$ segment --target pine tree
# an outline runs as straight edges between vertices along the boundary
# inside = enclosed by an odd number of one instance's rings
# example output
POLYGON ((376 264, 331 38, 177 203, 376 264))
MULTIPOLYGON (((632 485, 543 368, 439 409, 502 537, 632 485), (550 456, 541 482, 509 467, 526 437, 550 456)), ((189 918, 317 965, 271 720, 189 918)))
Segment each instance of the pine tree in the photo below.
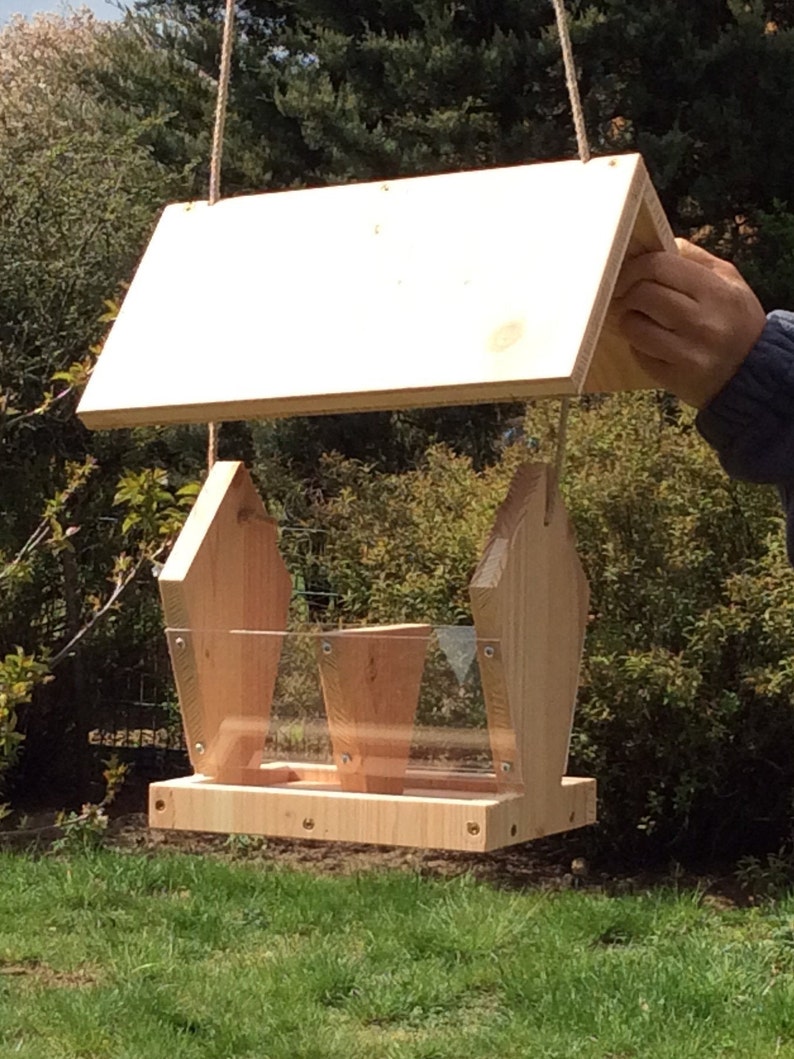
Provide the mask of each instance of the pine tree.
MULTIPOLYGON (((225 174, 225 193, 377 179, 576 156, 576 148, 551 0, 498 0, 445 3, 433 0, 240 0, 225 174)), ((658 0, 648 7, 631 0, 568 0, 571 27, 591 145, 596 154, 641 150, 675 230, 737 259, 770 307, 794 289, 794 217, 790 212, 790 175, 794 170, 794 140, 785 134, 794 124, 794 27, 789 4, 738 0, 658 0)), ((486 462, 496 453, 506 411, 481 408, 453 413, 409 413, 399 418, 380 415, 340 425, 320 420, 270 431, 268 445, 301 464, 295 430, 313 452, 341 445, 346 454, 368 459, 377 451, 381 466, 393 468, 412 463, 429 440, 444 440, 486 462)), ((138 6, 155 46, 216 78, 223 4, 206 0, 146 0, 138 6)))
MULTIPOLYGON (((575 145, 551 0, 501 0, 447 4, 432 0, 241 0, 232 107, 238 130, 251 136, 248 150, 261 152, 270 188, 335 183, 575 156, 575 145)), ((675 229, 682 234, 708 229, 714 243, 747 262, 752 258, 747 236, 756 246, 772 216, 776 234, 789 223, 790 175, 794 169, 794 141, 786 132, 794 126, 794 8, 781 0, 659 0, 648 6, 629 0, 568 0, 571 28, 593 152, 642 151, 675 229)), ((157 16, 161 44, 211 72, 216 66, 222 3, 147 0, 138 7, 157 16)), ((227 193, 251 189, 239 167, 228 172, 227 193)), ((763 274, 756 276, 764 295, 780 284, 763 274)))

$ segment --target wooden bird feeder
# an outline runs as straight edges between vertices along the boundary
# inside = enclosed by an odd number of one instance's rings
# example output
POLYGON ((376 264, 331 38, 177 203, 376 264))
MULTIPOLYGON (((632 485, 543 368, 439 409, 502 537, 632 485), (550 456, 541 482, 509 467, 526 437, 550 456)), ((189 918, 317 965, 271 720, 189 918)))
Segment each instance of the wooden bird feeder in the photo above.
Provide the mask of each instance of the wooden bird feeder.
MULTIPOLYGON (((623 259, 642 250, 674 248, 673 238, 639 155, 624 156, 271 194, 167 207, 154 234, 77 411, 88 427, 111 427, 469 403, 651 386, 607 312, 623 259)), ((265 750, 292 589, 277 543, 277 532, 241 463, 215 464, 159 578, 171 656, 194 776, 151 785, 150 822, 157 827, 485 851, 589 824, 596 819, 595 780, 565 775, 588 606, 588 591, 565 510, 548 467, 529 463, 516 474, 469 587, 478 665, 487 722, 489 764, 482 770, 424 768, 409 755, 432 626, 423 624, 326 631, 313 639, 311 656, 321 684, 332 760, 327 763, 267 759, 265 750)))

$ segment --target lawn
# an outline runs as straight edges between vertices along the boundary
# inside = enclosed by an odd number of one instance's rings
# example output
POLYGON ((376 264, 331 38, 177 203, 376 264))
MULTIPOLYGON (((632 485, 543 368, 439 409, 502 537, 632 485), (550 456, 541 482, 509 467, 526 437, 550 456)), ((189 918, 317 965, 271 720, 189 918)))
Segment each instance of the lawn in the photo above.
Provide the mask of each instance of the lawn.
POLYGON ((0 1055, 38 1059, 180 1059, 187 1056, 220 1059, 476 1059, 676 1057, 794 1057, 794 899, 751 909, 722 908, 694 894, 662 890, 614 898, 595 891, 501 891, 468 878, 430 879, 406 871, 334 877, 276 869, 261 863, 177 854, 141 855, 108 850, 69 858, 0 854, 0 1055))

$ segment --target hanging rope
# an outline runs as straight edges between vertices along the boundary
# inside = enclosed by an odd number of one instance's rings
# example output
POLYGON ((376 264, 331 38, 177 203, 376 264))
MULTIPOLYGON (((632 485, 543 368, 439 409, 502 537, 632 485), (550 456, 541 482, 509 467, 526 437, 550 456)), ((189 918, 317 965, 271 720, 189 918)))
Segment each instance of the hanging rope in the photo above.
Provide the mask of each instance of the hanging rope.
POLYGON ((558 30, 563 56, 567 87, 580 160, 584 163, 589 162, 591 155, 586 130, 584 115, 579 89, 566 12, 563 0, 552 0, 555 12, 558 30))
MULTIPOLYGON (((215 205, 220 198, 221 172, 225 125, 228 102, 232 52, 234 35, 235 0, 226 0, 220 64, 210 164, 209 189, 209 206, 215 205)), ((208 470, 212 468, 218 457, 218 424, 211 421, 208 425, 208 443, 207 458, 208 470)))
POLYGON ((210 167, 209 192, 209 204, 214 205, 220 198, 221 167, 226 116, 228 102, 235 15, 235 0, 226 0, 221 55, 210 167))
MULTIPOLYGON (((572 117, 576 135, 579 158, 582 163, 587 163, 591 156, 570 36, 564 0, 552 0, 563 57, 567 87, 572 117)), ((570 406, 570 398, 564 397, 561 401, 553 475, 553 482, 547 492, 545 524, 549 524, 553 515, 556 488, 561 481, 564 462, 570 406)))

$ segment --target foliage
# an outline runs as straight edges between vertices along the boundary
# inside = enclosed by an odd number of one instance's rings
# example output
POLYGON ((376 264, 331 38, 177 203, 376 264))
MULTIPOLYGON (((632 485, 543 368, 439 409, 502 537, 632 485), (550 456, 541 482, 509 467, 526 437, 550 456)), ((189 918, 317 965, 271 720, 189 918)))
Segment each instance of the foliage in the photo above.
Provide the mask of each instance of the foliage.
MULTIPOLYGON (((4 469, 0 493, 0 654, 59 669, 57 704, 40 695, 38 724, 27 724, 28 748, 46 730, 62 752, 65 732, 83 744, 90 698, 125 658, 141 656, 160 626, 151 578, 192 501, 204 440, 195 428, 88 436, 74 419, 74 397, 86 378, 161 203, 204 192, 222 7, 216 0, 147 2, 115 28, 82 17, 13 22, 0 32, 0 451, 4 469)), ((776 498, 728 482, 674 403, 648 396, 585 402, 572 421, 565 491, 593 588, 593 607, 574 755, 576 767, 600 777, 603 843, 627 852, 775 849, 784 841, 794 781, 789 762, 792 622, 776 498)), ((318 0, 242 0, 227 133, 226 192, 358 180, 573 155, 574 144, 552 10, 546 0, 446 6, 390 0, 351 7, 318 0)), ((791 187, 794 144, 779 131, 794 122, 794 27, 785 3, 586 0, 569 4, 590 135, 596 152, 642 149, 675 227, 735 256, 771 307, 787 298, 794 282, 791 187)), ((524 450, 513 438, 516 408, 485 408, 328 418, 224 428, 221 451, 253 461, 272 510, 285 524, 282 542, 306 602, 301 618, 467 621, 466 585, 496 504, 524 450)), ((523 430, 533 458, 550 456, 554 408, 531 407, 523 430)), ((72 758, 40 751, 48 765, 72 758)))
POLYGON ((158 468, 147 468, 137 473, 129 472, 119 480, 113 504, 126 507, 127 512, 121 526, 122 533, 126 534, 135 529, 145 542, 162 541, 169 542, 173 540, 184 522, 185 516, 198 494, 200 488, 198 482, 190 482, 178 488, 174 494, 168 488, 169 480, 166 472, 158 468))
POLYGON ((790 207, 787 202, 775 199, 770 208, 757 211, 741 225, 739 242, 736 248, 735 259, 743 274, 750 285, 762 292, 769 308, 786 308, 791 305, 791 293, 794 288, 794 200, 790 207))
POLYGON ((109 820, 106 809, 115 799, 125 782, 130 769, 129 764, 120 761, 114 753, 104 763, 103 779, 105 784, 105 793, 101 801, 97 803, 90 802, 83 804, 79 812, 60 812, 56 818, 56 825, 62 832, 52 845, 52 851, 58 853, 83 854, 95 851, 102 846, 106 837, 109 820))
MULTIPOLYGON (((599 779, 601 826, 593 842, 631 855, 719 855, 773 848, 786 838, 794 795, 794 768, 787 750, 794 735, 793 695, 794 609, 778 500, 773 493, 729 481, 695 431, 692 416, 652 393, 584 402, 571 413, 564 491, 593 593, 571 768, 599 779)), ((323 493, 314 506, 314 527, 321 529, 308 566, 295 551, 290 560, 307 582, 327 585, 331 598, 326 617, 357 622, 412 621, 458 624, 470 622, 466 589, 496 509, 520 460, 553 458, 557 408, 541 401, 528 410, 522 442, 507 445, 498 464, 481 471, 443 447, 431 449, 421 467, 400 475, 373 475, 361 464, 334 457, 323 462, 323 493)))
MULTIPOLYGON (((316 0, 241 0, 232 84, 229 193, 253 187, 344 182, 573 156, 576 150, 552 6, 547 0, 462 5, 366 0, 353 8, 316 0), (239 165, 246 130, 260 130, 260 172, 239 165)), ((631 0, 575 0, 568 5, 590 142, 597 153, 641 150, 677 231, 710 231, 737 256, 748 224, 758 234, 774 203, 789 201, 794 145, 781 131, 794 124, 794 23, 789 4, 757 0, 711 0, 696 4, 674 0, 639 6, 631 0)), ((215 76, 223 4, 216 0, 143 0, 136 9, 153 48, 215 76)), ((775 262, 758 277, 764 301, 775 293, 775 262)))
POLYGON ((566 491, 592 587, 593 618, 588 636, 579 728, 574 740, 575 765, 600 777, 603 832, 625 852, 646 848, 714 856, 779 843, 787 834, 794 775, 782 746, 791 738, 793 720, 786 685, 794 636, 794 613, 789 600, 792 577, 783 553, 781 512, 775 494, 730 482, 696 434, 689 414, 669 416, 665 405, 651 396, 615 398, 577 417, 572 428, 566 491))
MULTIPOLYGON (((75 399, 90 371, 109 321, 117 313, 119 293, 131 272, 161 202, 190 186, 189 173, 167 169, 152 156, 150 140, 163 115, 133 113, 94 92, 85 72, 104 66, 106 41, 118 31, 82 15, 12 21, 0 31, 0 284, 0 457, 2 461, 0 544, 0 653, 20 643, 26 656, 60 672, 57 696, 37 696, 37 725, 21 722, 28 734, 27 755, 49 734, 60 753, 41 747, 50 769, 73 766, 80 759, 91 702, 86 676, 85 639, 101 622, 119 625, 118 598, 171 542, 190 498, 159 495, 154 483, 165 477, 144 435, 88 436, 74 416, 75 399), (71 735, 74 753, 63 752, 71 735)), ((134 627, 155 604, 152 588, 138 593, 128 619, 134 627)), ((177 490, 187 478, 195 478, 200 464, 183 457, 177 490)), ((135 50, 129 37, 128 56, 135 50)))
POLYGON ((6 654, 0 663, 0 777, 15 763, 20 744, 25 737, 17 728, 18 708, 30 701, 34 688, 50 679, 47 663, 26 654, 19 646, 15 651, 6 654))
POLYGON ((769 853, 764 856, 748 855, 741 857, 737 863, 736 876, 742 888, 756 900, 775 901, 791 893, 794 876, 794 849, 790 845, 781 847, 778 851, 769 853))
POLYGON ((477 562, 484 538, 521 452, 514 449, 502 462, 477 474, 469 458, 456 455, 444 446, 429 449, 420 467, 402 474, 374 475, 366 465, 329 456, 322 466, 328 498, 316 506, 317 525, 325 531, 325 575, 337 607, 343 615, 376 623, 420 620, 452 625, 466 623, 471 617, 466 593, 468 578, 477 562))
MULTIPOLYGON (((364 2, 352 7, 316 0, 241 0, 232 76, 225 176, 225 193, 371 179, 574 156, 575 144, 552 6, 547 0, 444 6, 422 2, 364 2)), ((789 252, 794 230, 788 205, 794 145, 780 130, 794 123, 794 25, 786 4, 716 0, 695 4, 674 0, 644 6, 625 0, 584 0, 568 4, 590 140, 596 153, 642 150, 676 232, 688 233, 738 260, 770 309, 787 303, 794 279, 789 252)), ((256 425, 238 453, 253 459, 276 509, 291 525, 309 518, 309 497, 326 487, 320 465, 325 454, 337 452, 386 475, 415 468, 429 445, 447 444, 482 468, 499 460, 500 441, 517 409, 488 407, 322 417, 256 425)), ((137 4, 130 26, 146 41, 145 60, 119 62, 117 54, 101 71, 103 90, 137 111, 158 98, 180 114, 180 134, 171 123, 168 143, 152 140, 154 158, 185 165, 208 117, 193 104, 215 80, 223 4, 216 0, 147 0, 137 4), (202 74, 195 92, 189 70, 202 74)), ((107 46, 124 49, 123 37, 107 46)))
POLYGON ((56 818, 56 826, 61 829, 61 834, 52 844, 53 853, 88 853, 101 847, 106 834, 108 819, 103 806, 93 803, 85 803, 78 812, 60 812, 56 818))

